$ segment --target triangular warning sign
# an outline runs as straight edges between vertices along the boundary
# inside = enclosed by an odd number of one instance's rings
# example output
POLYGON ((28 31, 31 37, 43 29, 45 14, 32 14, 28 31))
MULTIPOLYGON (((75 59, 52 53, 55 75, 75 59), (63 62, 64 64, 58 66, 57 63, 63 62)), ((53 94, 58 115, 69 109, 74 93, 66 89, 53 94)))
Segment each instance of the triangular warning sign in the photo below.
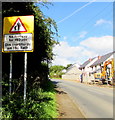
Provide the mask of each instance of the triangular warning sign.
POLYGON ((12 33, 18 33, 23 32, 27 32, 27 31, 25 27, 20 18, 17 18, 17 19, 14 24, 11 28, 9 32, 12 33))

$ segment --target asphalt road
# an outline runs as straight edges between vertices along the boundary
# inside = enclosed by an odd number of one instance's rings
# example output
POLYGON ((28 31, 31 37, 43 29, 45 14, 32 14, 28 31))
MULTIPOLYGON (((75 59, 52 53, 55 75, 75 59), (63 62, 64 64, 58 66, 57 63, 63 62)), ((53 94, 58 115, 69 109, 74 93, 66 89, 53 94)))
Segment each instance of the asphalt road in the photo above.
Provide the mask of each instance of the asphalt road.
POLYGON ((52 81, 65 91, 72 99, 77 105, 83 114, 86 118, 113 118, 113 89, 107 88, 102 88, 94 86, 90 86, 85 84, 76 82, 74 81, 70 81, 62 80, 52 79, 52 81))

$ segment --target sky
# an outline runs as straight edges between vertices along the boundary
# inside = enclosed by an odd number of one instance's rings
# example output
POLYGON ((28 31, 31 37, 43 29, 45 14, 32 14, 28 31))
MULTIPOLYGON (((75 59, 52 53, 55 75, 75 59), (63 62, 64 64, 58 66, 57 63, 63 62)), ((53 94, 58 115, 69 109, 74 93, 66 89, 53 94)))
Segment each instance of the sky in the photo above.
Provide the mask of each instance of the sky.
POLYGON ((95 57, 99 55, 103 55, 113 51, 113 2, 96 2, 96 0, 91 1, 93 2, 51 2, 51 4, 47 4, 47 7, 44 6, 40 6, 40 8, 46 17, 50 17, 55 20, 57 24, 59 37, 58 40, 60 44, 55 46, 53 49, 53 51, 56 56, 54 56, 54 60, 52 61, 52 65, 61 65, 65 66, 68 64, 83 64, 87 59, 95 57))

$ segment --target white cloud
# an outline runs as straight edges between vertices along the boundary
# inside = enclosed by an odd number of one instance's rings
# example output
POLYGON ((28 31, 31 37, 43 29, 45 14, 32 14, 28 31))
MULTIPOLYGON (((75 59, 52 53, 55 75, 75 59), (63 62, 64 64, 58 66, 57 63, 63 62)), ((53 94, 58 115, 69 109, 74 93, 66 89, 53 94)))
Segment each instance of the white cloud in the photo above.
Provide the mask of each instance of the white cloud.
POLYGON ((63 41, 64 42, 60 42, 60 45, 56 46, 54 50, 54 52, 57 52, 58 50, 59 55, 63 57, 69 58, 70 57, 76 56, 77 51, 79 51, 83 48, 78 47, 74 47, 70 46, 69 45, 68 43, 63 41))
POLYGON ((71 61, 70 61, 66 58, 61 57, 63 58, 60 57, 57 57, 54 59, 56 60, 51 63, 54 65, 61 65, 66 66, 66 65, 71 63, 71 61))
POLYGON ((80 44, 96 52, 96 53, 100 53, 100 54, 112 51, 113 49, 113 37, 111 36, 105 36, 101 37, 91 37, 81 42, 80 44))
POLYGON ((67 42, 63 41, 64 42, 60 42, 60 45, 56 45, 53 50, 54 54, 56 54, 56 56, 54 58, 53 65, 62 65, 66 66, 68 64, 72 64, 78 62, 76 63, 81 64, 84 60, 86 57, 87 55, 87 58, 92 57, 94 54, 94 52, 89 51, 83 47, 82 46, 78 46, 74 47, 69 45, 67 42))
POLYGON ((63 41, 64 42, 60 42, 60 45, 56 45, 53 50, 54 54, 58 55, 56 56, 54 62, 53 60, 53 64, 59 65, 63 65, 66 66, 68 64, 74 63, 73 62, 71 58, 78 60, 76 58, 79 56, 78 51, 81 51, 83 49, 79 47, 75 47, 69 46, 69 44, 67 42, 63 41))
POLYGON ((104 24, 111 24, 112 26, 112 22, 110 21, 108 21, 103 19, 99 19, 99 21, 98 19, 94 25, 96 26, 104 24))
POLYGON ((55 58, 53 62, 53 65, 62 65, 66 66, 67 64, 71 64, 76 63, 81 64, 86 61, 86 60, 90 58, 95 57, 98 55, 103 55, 112 51, 113 49, 113 37, 111 36, 104 36, 100 37, 91 37, 81 42, 79 46, 71 46, 66 42, 64 41, 60 42, 60 45, 56 45, 53 50, 54 54, 56 54, 55 58))

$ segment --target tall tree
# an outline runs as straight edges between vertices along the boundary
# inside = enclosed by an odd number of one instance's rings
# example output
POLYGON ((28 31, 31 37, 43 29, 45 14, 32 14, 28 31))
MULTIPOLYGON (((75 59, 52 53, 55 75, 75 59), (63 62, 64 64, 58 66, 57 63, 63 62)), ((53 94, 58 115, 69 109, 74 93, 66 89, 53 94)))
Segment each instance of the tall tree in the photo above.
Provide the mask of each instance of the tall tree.
MULTIPOLYGON (((53 58, 53 53, 52 51, 53 45, 57 43, 58 42, 54 40, 54 36, 57 35, 57 27, 55 21, 48 17, 46 18, 43 14, 38 5, 40 4, 36 4, 32 2, 3 2, 2 5, 2 15, 4 20, 4 17, 15 16, 21 16, 30 15, 34 15, 34 52, 30 53, 28 53, 28 75, 31 75, 33 78, 34 80, 38 75, 41 81, 45 81, 43 80, 47 79, 48 68, 47 64, 43 64, 45 61, 45 63, 50 62, 53 58), (55 31, 52 31, 52 25, 55 29, 55 31), (38 72, 35 72, 36 71, 38 72)), ((24 54, 22 53, 13 53, 13 78, 19 78, 22 73, 23 75, 24 58, 24 54)), ((3 74, 7 73, 8 75, 9 73, 9 53, 3 53, 2 56, 2 60, 3 64, 2 69, 3 67, 3 74)))

